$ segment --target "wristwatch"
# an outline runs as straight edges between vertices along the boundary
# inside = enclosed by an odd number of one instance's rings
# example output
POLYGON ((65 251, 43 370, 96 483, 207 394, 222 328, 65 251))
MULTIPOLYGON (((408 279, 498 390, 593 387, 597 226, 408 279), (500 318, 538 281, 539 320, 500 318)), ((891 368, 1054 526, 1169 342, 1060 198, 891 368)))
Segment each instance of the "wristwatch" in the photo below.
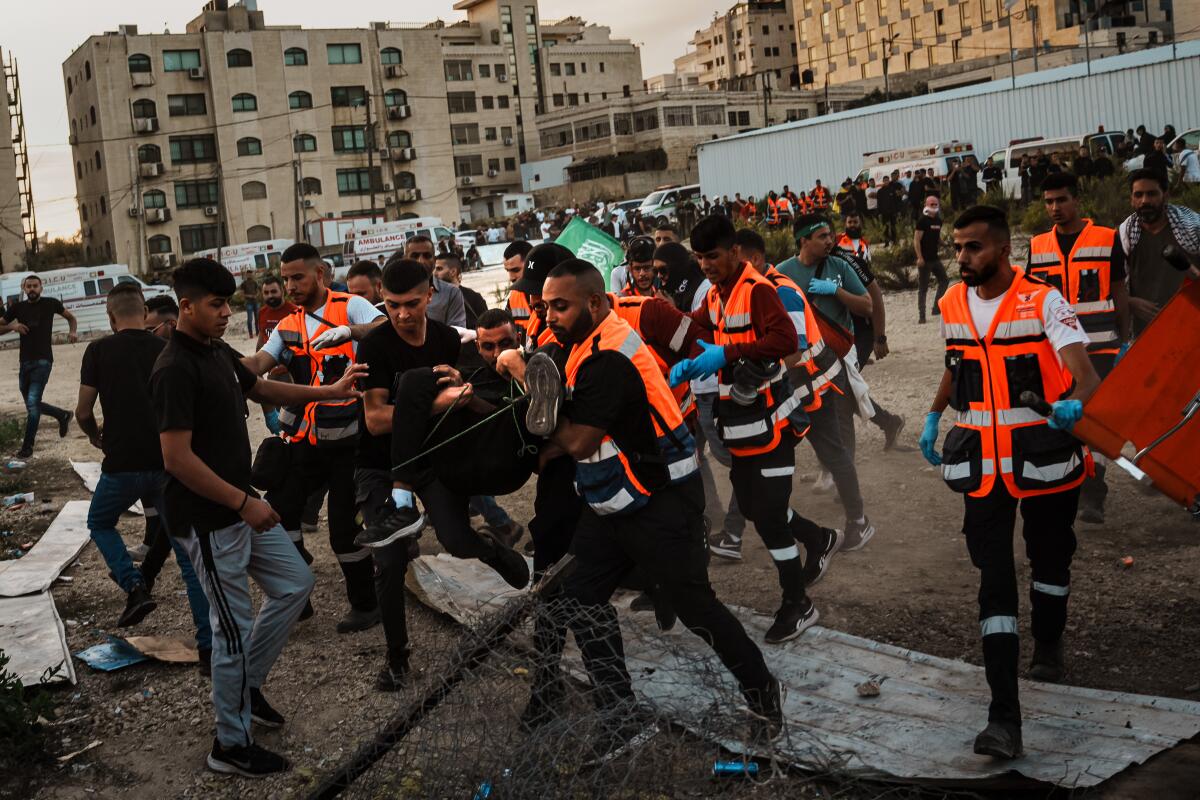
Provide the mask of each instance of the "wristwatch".
POLYGON ((887 344, 887 339, 886 335, 879 334, 874 338, 877 343, 887 344))

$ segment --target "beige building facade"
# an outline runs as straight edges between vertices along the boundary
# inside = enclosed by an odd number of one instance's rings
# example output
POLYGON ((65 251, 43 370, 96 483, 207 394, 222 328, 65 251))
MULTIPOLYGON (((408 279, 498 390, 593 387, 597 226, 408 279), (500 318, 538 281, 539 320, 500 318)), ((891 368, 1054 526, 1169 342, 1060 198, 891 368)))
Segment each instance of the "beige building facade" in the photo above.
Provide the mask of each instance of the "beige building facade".
POLYGON ((707 27, 696 31, 690 43, 691 51, 675 60, 675 72, 682 82, 687 82, 683 76, 694 75, 699 86, 708 89, 750 89, 766 85, 771 88, 788 87, 796 64, 797 44, 791 0, 741 0, 723 14, 717 15, 707 27))
POLYGON ((18 151, 20 130, 13 113, 17 107, 17 98, 12 91, 9 79, 9 63, 5 61, 3 48, 0 46, 0 70, 4 77, 5 93, 0 104, 0 272, 12 272, 22 269, 25 257, 25 231, 22 216, 25 206, 22 195, 22 188, 18 181, 18 151))

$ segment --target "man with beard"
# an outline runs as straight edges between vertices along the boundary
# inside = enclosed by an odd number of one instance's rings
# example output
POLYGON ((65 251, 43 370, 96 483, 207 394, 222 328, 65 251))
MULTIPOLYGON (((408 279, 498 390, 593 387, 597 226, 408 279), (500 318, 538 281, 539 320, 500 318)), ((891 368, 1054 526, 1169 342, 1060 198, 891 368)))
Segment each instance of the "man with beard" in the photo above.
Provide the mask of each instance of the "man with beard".
POLYGON ((256 349, 260 349, 265 344, 279 322, 297 311, 295 306, 286 300, 283 281, 278 275, 270 274, 263 279, 261 287, 263 306, 259 309, 257 322, 258 334, 258 343, 256 349))
POLYGON ((655 297, 658 282, 654 267, 654 257, 655 247, 653 242, 643 237, 632 241, 627 252, 626 283, 618 291, 619 296, 634 297, 655 297))
POLYGON ((382 270, 376 262, 368 260, 361 260, 352 265, 346 274, 346 283, 348 293, 362 297, 382 312, 382 270))
POLYGON ((1129 261, 1129 304, 1133 315, 1132 329, 1135 336, 1140 334, 1162 307, 1179 289, 1186 273, 1173 268, 1163 257, 1163 249, 1172 244, 1186 253, 1191 264, 1190 275, 1194 278, 1200 277, 1196 267, 1200 262, 1200 215, 1188 208, 1168 203, 1167 181, 1155 171, 1140 168, 1129 175, 1133 212, 1118 228, 1123 250, 1129 261))
POLYGON ((1035 644, 1029 677, 1057 683, 1065 673, 1063 640, 1070 587, 1070 563, 1077 543, 1072 527, 1090 456, 1068 432, 1082 416, 1082 404, 1100 383, 1087 354, 1088 339, 1072 307, 1056 289, 1010 264, 1010 234, 1003 210, 979 205, 963 212, 954 222, 954 247, 963 282, 954 286, 941 301, 947 366, 927 417, 920 444, 927 461, 941 469, 948 487, 964 495, 965 511, 963 530, 972 563, 980 570, 979 613, 985 673, 992 695, 988 726, 975 738, 974 752, 1008 760, 1022 755, 1021 716, 1018 694, 1018 600, 1012 541, 1018 506, 1032 574, 1031 615, 1035 644), (936 450, 939 420, 947 405, 956 410, 956 422, 939 454, 936 450), (1045 418, 1019 400, 1024 391, 1032 391, 1051 403, 1052 414, 1045 418))

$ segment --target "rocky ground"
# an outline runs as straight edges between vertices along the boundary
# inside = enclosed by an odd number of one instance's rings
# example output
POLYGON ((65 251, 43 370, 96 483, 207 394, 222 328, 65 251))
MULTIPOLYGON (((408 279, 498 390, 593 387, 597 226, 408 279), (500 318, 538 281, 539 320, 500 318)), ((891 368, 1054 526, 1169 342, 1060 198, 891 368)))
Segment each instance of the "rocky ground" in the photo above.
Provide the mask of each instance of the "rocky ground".
MULTIPOLYGON (((63 767, 33 766, 11 780, 0 781, 0 797, 74 798, 93 797, 290 797, 303 795, 318 777, 375 732, 403 698, 375 693, 371 682, 384 654, 381 629, 341 637, 333 630, 346 605, 335 561, 319 533, 309 543, 316 557, 315 618, 297 627, 265 690, 289 722, 281 731, 262 734, 262 743, 286 753, 297 765, 289 774, 258 783, 217 777, 202 767, 212 737, 207 681, 193 668, 152 662, 102 674, 77 662, 78 686, 57 692, 61 708, 49 742, 53 755, 68 753, 98 739, 102 744, 63 767)), ((1067 643, 1072 683, 1084 686, 1200 700, 1196 655, 1200 632, 1200 588, 1195 579, 1200 532, 1172 502, 1140 488, 1119 470, 1112 470, 1107 523, 1078 526, 1067 643)), ((878 429, 859 423, 858 466, 869 513, 879 532, 865 550, 840 556, 813 595, 826 626, 929 653, 979 663, 975 576, 960 531, 962 504, 916 451, 884 453, 878 429)), ((904 441, 913 447, 943 364, 937 324, 917 326, 914 292, 888 295, 890 356, 865 371, 879 401, 908 420, 904 441)), ((34 541, 64 501, 88 496, 69 468, 68 459, 100 459, 77 429, 60 441, 47 424, 23 480, 48 507, 0 514, 0 529, 13 529, 17 540, 34 541)), ((94 547, 67 573, 74 579, 53 589, 74 652, 100 642, 112 628, 123 602, 94 547)), ((1118 778, 1091 797, 1194 797, 1200 784, 1200 745, 1192 742, 1118 778)), ((773 567, 762 544, 751 533, 743 564, 713 563, 710 574, 720 596, 730 602, 773 613, 778 599, 773 567)), ((178 571, 167 564, 156 592, 161 607, 131 633, 188 636, 190 623, 178 571)), ((413 601, 409 611, 417 669, 429 666, 454 641, 456 627, 413 601)), ((811 448, 801 445, 793 501, 806 515, 830 525, 843 521, 835 498, 808 489, 816 468, 811 448)), ((83 344, 57 346, 55 370, 45 398, 51 403, 73 407, 83 344)), ((20 414, 15 350, 0 352, 0 374, 5 375, 0 415, 20 414)), ((532 514, 532 486, 501 501, 523 523, 532 514)), ((131 545, 141 540, 141 517, 127 516, 121 527, 131 545)), ((259 414, 253 414, 252 439, 265 433, 259 414)), ((425 536, 422 550, 434 552, 434 537, 425 536)), ((729 492, 726 475, 718 471, 723 497, 729 492)), ((1020 539, 1013 544, 1023 565, 1020 539)), ((1022 573, 1022 598, 1029 579, 1022 573)), ((234 334, 235 347, 248 344, 234 334)))

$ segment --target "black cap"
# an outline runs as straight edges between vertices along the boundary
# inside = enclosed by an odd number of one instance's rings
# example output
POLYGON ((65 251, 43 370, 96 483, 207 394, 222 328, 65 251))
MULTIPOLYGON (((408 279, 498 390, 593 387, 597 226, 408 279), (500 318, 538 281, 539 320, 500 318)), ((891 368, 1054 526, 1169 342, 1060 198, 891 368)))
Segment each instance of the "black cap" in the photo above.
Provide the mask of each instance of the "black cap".
POLYGON ((512 289, 530 295, 541 295, 542 287, 549 272, 560 263, 566 260, 575 258, 574 254, 564 246, 552 242, 548 242, 533 247, 526 256, 526 262, 521 277, 513 284, 512 289))
POLYGON ((626 255, 627 263, 644 263, 652 260, 654 256, 655 246, 653 239, 647 236, 638 236, 631 240, 627 248, 626 255))

